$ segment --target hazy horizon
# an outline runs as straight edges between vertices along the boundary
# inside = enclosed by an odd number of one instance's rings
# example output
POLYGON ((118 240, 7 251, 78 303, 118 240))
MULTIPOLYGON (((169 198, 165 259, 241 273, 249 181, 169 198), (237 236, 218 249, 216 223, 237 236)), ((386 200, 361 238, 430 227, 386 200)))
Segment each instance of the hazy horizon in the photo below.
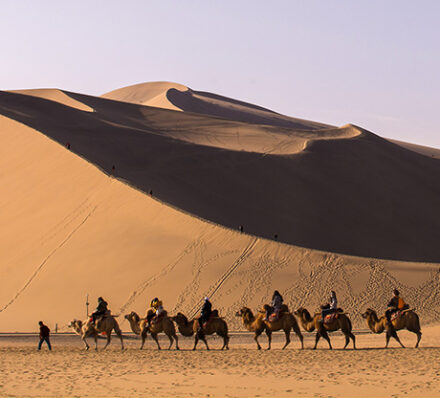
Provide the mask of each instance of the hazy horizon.
POLYGON ((440 3, 433 1, 412 2, 402 1, 356 3, 345 1, 326 3, 314 1, 279 1, 275 5, 260 1, 243 1, 235 3, 208 3, 200 1, 158 3, 154 2, 134 1, 123 5, 115 1, 89 3, 84 1, 69 5, 48 1, 19 3, 7 0, 0 5, 3 61, 1 67, 1 90, 52 87, 93 95, 98 95, 125 86, 148 81, 174 81, 200 91, 207 91, 253 103, 287 115, 335 125, 356 124, 382 136, 429 146, 440 147, 436 115, 440 102, 440 64, 438 15, 440 11, 440 3))

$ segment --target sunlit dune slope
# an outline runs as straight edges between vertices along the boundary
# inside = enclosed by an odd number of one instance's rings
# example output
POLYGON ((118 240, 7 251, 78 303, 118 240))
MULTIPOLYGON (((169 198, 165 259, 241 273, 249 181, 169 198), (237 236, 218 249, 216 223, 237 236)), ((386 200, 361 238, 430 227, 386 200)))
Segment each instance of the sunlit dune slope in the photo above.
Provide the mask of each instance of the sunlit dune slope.
MULTIPOLYGON (((22 114, 32 119, 47 106, 55 113, 62 112, 55 128, 63 131, 63 136, 43 134, 11 119, 0 116, 0 204, 2 214, 0 233, 0 331, 36 331, 38 320, 44 320, 52 329, 67 330, 66 325, 72 318, 86 318, 85 300, 88 292, 91 312, 98 296, 106 297, 114 314, 122 314, 134 310, 142 314, 152 297, 159 296, 172 314, 179 310, 192 316, 198 309, 202 298, 208 295, 234 330, 242 327, 233 313, 244 304, 256 310, 269 299, 274 289, 279 289, 290 307, 308 306, 311 310, 315 309, 332 288, 337 290, 341 304, 352 317, 356 327, 362 326, 358 310, 370 306, 383 310, 391 289, 397 286, 404 292, 406 300, 416 307, 424 324, 436 320, 439 299, 435 292, 439 283, 438 264, 434 265, 351 257, 305 249, 255 237, 206 222, 177 210, 143 193, 110 176, 47 137, 70 139, 75 152, 87 144, 93 151, 86 153, 92 157, 102 152, 107 145, 113 149, 111 156, 120 152, 130 157, 135 156, 136 150, 123 147, 111 132, 113 127, 92 130, 98 121, 91 119, 80 120, 71 131, 88 133, 78 136, 62 127, 73 120, 62 118, 85 113, 74 110, 73 114, 63 112, 64 107, 33 98, 31 102, 33 111, 21 104, 22 114), (103 142, 94 140, 100 133, 106 138, 103 142)), ((157 172, 169 162, 168 148, 176 156, 175 148, 163 145, 164 164, 153 155, 156 145, 146 158, 158 164, 152 168, 157 172)), ((117 131, 128 139, 140 132, 126 128, 117 131)), ((119 320, 124 330, 128 330, 127 324, 120 315, 119 320)), ((171 176, 159 175, 171 184, 171 176)), ((117 174, 122 164, 116 163, 117 174)), ((219 205, 218 213, 226 211, 219 205)), ((149 142, 137 141, 139 146, 149 142)), ((296 340, 291 347, 299 347, 296 340)), ((14 104, 8 96, 8 105, 14 104)))
POLYGON ((237 100, 206 92, 195 91, 185 86, 179 84, 167 82, 152 82, 150 83, 143 83, 118 89, 105 94, 101 97, 119 101, 123 101, 132 103, 201 114, 248 123, 270 125, 281 127, 293 128, 299 130, 309 130, 328 129, 334 127, 324 124, 290 117, 282 115, 265 108, 237 100))
POLYGON ((227 142, 239 142, 242 137, 229 140, 232 134, 224 134, 223 128, 237 128, 243 124, 221 119, 166 110, 69 93, 72 98, 96 110, 91 114, 42 99, 3 92, 0 96, 0 113, 37 129, 62 144, 69 142, 73 151, 110 174, 115 165, 114 175, 145 192, 151 192, 165 202, 201 218, 235 229, 240 225, 251 234, 303 247, 367 257, 436 262, 440 260, 440 247, 437 243, 437 232, 440 226, 439 206, 440 190, 440 162, 405 149, 357 127, 349 125, 340 129, 307 132, 246 123, 253 141, 250 152, 227 142), (285 136, 287 143, 279 152, 273 142, 268 146, 268 136, 285 136), (219 140, 221 144, 206 144, 205 140, 214 141, 219 140), (205 131, 218 131, 210 137, 205 131))

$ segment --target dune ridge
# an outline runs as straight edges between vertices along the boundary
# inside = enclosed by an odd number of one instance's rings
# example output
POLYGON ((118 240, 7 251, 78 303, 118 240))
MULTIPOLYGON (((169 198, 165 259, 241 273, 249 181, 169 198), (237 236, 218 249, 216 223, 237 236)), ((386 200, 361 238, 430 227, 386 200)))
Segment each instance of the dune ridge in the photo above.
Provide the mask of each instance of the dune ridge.
POLYGON ((277 113, 268 109, 259 106, 211 93, 199 91, 195 91, 188 87, 176 83, 166 82, 153 82, 149 83, 143 83, 118 89, 102 95, 101 97, 104 98, 144 105, 188 112, 217 117, 227 120, 232 120, 240 122, 291 128, 298 130, 314 130, 334 128, 334 126, 324 124, 286 116, 277 113))

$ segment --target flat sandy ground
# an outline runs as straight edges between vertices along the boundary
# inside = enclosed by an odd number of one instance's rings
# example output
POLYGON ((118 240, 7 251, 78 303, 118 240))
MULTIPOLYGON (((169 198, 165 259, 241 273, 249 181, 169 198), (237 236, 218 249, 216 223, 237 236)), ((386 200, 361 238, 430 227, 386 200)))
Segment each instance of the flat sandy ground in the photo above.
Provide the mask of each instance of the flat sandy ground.
MULTIPOLYGON (((306 334, 306 349, 301 352, 297 338, 292 336, 292 343, 285 351, 281 351, 283 335, 275 335, 272 351, 256 351, 251 334, 239 334, 231 336, 231 349, 226 352, 219 351, 220 339, 210 337, 212 350, 207 353, 203 346, 195 352, 191 351, 193 339, 181 338, 181 351, 157 351, 150 337, 143 352, 138 350, 139 340, 132 338, 126 340, 127 349, 121 353, 118 342, 114 340, 107 351, 85 351, 77 336, 53 336, 54 351, 48 352, 45 346, 41 352, 36 351, 37 336, 0 336, 0 396, 15 397, 188 397, 285 397, 289 396, 320 397, 429 397, 440 396, 440 327, 425 328, 420 349, 401 349, 393 342, 388 350, 383 349, 384 335, 359 334, 357 338, 359 349, 342 351, 343 340, 341 336, 333 335, 332 340, 335 350, 326 350, 326 345, 323 341, 315 352, 311 349, 314 337, 310 334, 306 334)), ((407 332, 400 332, 401 340, 408 346, 414 346, 415 336, 407 332)), ((266 343, 264 335, 261 340, 265 347, 266 343)), ((161 340, 163 347, 167 347, 165 340, 161 340)))

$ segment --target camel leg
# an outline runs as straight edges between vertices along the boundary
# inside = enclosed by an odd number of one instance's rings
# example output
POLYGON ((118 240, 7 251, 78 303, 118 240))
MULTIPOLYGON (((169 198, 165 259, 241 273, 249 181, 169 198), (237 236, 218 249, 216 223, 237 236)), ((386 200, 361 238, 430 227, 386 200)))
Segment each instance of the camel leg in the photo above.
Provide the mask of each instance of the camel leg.
POLYGON ((141 334, 141 338, 142 340, 140 350, 142 350, 144 346, 147 335, 147 329, 144 329, 141 334))
POLYGON ((261 335, 262 331, 256 331, 255 334, 254 339, 256 342, 258 350, 261 350, 261 347, 258 341, 258 337, 261 335))
POLYGON ((222 351, 225 347, 227 351, 228 349, 229 351, 229 339, 230 339, 228 335, 226 335, 222 338, 224 338, 224 346, 222 347, 222 351))
POLYGON ((104 347, 104 351, 110 343, 111 341, 111 331, 107 333, 107 341, 105 346, 104 347))
POLYGON ((315 340, 315 344, 313 348, 315 350, 317 348, 318 342, 321 336, 321 332, 319 331, 316 332, 315 340))
POLYGON ((285 334, 286 340, 285 344, 282 349, 284 350, 290 342, 291 341, 290 338, 290 329, 288 330, 284 330, 285 334))
POLYGON ((81 338, 85 345, 86 346, 86 350, 89 350, 90 347, 86 340, 84 336, 81 338))
POLYGON ((158 350, 162 350, 161 349, 157 336, 157 334, 154 334, 150 332, 152 337, 155 341, 157 345, 158 349, 158 350))
POLYGON ((266 334, 268 338, 268 346, 267 350, 270 350, 271 348, 271 342, 272 338, 271 336, 272 332, 270 330, 266 329, 266 334))
POLYGON ((349 338, 348 334, 344 334, 345 336, 345 344, 343 348, 344 349, 346 348, 349 343, 350 338, 349 338))
POLYGON ((356 341, 355 335, 351 332, 350 331, 349 336, 352 340, 353 342, 353 349, 356 349, 355 341, 356 341))
POLYGON ((303 336, 298 326, 296 325, 294 325, 294 329, 293 327, 295 333, 299 339, 301 343, 301 349, 305 349, 304 348, 303 336))
POLYGON ((176 350, 180 350, 179 346, 178 345, 178 339, 177 334, 175 334, 173 335, 175 342, 176 346, 176 350))
POLYGON ((170 341, 170 344, 168 350, 170 350, 173 344, 173 337, 171 335, 167 335, 170 341))
POLYGON ((394 330, 391 335, 401 346, 402 348, 406 348, 405 347, 401 342, 396 332, 394 330))
POLYGON ((206 337, 204 334, 200 336, 200 338, 205 344, 207 350, 210 350, 206 339, 206 337))
POLYGON ((124 350, 123 338, 122 335, 121 330, 117 330, 119 331, 115 331, 115 332, 119 338, 121 342, 121 350, 124 350))
POLYGON ((195 336, 195 340, 193 350, 196 350, 196 347, 198 343, 199 339, 198 333, 196 333, 195 336))
POLYGON ((97 334, 94 335, 95 343, 95 351, 99 350, 98 349, 98 338, 97 334))
POLYGON ((332 349, 332 345, 331 344, 330 339, 327 332, 324 327, 322 327, 321 334, 324 339, 327 340, 329 347, 330 351, 332 349))
POLYGON ((408 327, 408 331, 415 333, 417 336, 417 341, 415 347, 416 348, 418 348, 419 344, 419 343, 421 339, 422 334, 420 330, 416 330, 409 328, 408 327))
POLYGON ((386 332, 386 343, 385 348, 388 348, 389 341, 391 336, 390 337, 390 333, 388 329, 386 332))

